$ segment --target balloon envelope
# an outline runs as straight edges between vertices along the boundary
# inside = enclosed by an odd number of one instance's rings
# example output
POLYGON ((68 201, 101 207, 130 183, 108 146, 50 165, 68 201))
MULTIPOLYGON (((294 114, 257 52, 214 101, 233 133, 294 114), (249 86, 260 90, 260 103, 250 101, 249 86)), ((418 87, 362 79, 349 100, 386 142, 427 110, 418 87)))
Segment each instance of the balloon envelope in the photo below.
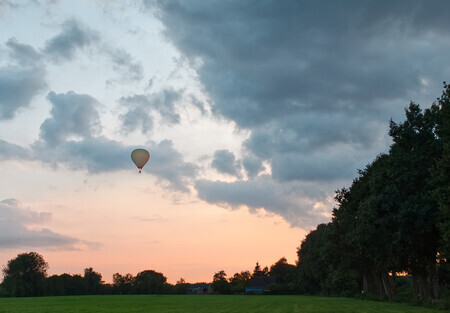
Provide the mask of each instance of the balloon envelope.
POLYGON ((131 158, 139 170, 140 173, 141 171, 141 170, 147 162, 149 159, 150 155, 148 151, 144 149, 135 149, 131 154, 131 158))

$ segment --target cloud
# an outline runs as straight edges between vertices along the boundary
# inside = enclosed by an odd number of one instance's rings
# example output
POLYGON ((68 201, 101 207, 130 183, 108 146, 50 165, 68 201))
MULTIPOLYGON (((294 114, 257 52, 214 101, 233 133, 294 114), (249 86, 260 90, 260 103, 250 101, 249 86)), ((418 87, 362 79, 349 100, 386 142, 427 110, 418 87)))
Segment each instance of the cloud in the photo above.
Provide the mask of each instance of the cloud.
POLYGON ((65 94, 57 94, 51 91, 46 98, 52 103, 51 113, 51 117, 45 120, 41 126, 40 138, 50 145, 57 145, 67 140, 71 136, 77 136, 83 138, 88 138, 101 133, 101 127, 99 115, 96 109, 97 101, 89 95, 83 94, 78 94, 72 91, 70 91, 65 94))
MULTIPOLYGON (((200 58, 202 65, 197 70, 202 83, 213 99, 212 111, 235 122, 237 126, 261 133, 262 129, 272 128, 274 132, 280 130, 279 136, 272 135, 273 145, 305 147, 323 145, 332 140, 369 146, 380 138, 371 127, 375 123, 386 125, 391 116, 403 110, 403 106, 391 107, 399 98, 407 101, 422 88, 421 77, 445 77, 443 64, 450 47, 442 27, 450 24, 442 13, 450 8, 450 3, 417 1, 412 5, 399 1, 394 3, 379 1, 371 3, 357 1, 343 2, 320 2, 288 1, 281 4, 277 1, 266 1, 262 4, 249 1, 221 1, 209 2, 157 1, 158 15, 166 28, 166 35, 193 64, 200 58), (430 54, 439 62, 430 63, 430 54)), ((254 152, 264 147, 246 146, 254 152)))
POLYGON ((22 147, 5 141, 1 139, 0 140, 0 160, 17 160, 26 159, 31 157, 31 153, 32 152, 27 149, 22 147))
POLYGON ((212 162, 211 166, 221 173, 228 174, 239 178, 242 176, 240 172, 241 170, 241 162, 237 161, 233 153, 227 150, 217 150, 214 154, 214 158, 212 162))
POLYGON ((173 89, 164 89, 160 92, 152 94, 138 94, 131 96, 121 98, 120 103, 127 108, 127 112, 119 116, 122 123, 122 130, 126 133, 128 133, 139 130, 144 134, 148 133, 153 129, 154 123, 154 114, 157 113, 161 118, 164 123, 171 125, 178 124, 180 121, 180 116, 176 108, 177 102, 181 99, 182 91, 177 91, 173 89))
POLYGON ((242 161, 242 165, 244 166, 246 173, 249 178, 253 178, 257 176, 260 172, 264 170, 265 168, 262 162, 262 160, 252 155, 249 155, 244 157, 242 161))
POLYGON ((51 165, 56 168, 60 165, 64 165, 73 170, 86 170, 90 173, 95 173, 108 172, 126 169, 131 167, 130 155, 132 148, 124 145, 117 141, 111 140, 102 136, 96 137, 88 137, 78 141, 70 140, 62 142, 55 146, 50 147, 42 142, 37 142, 32 146, 37 157, 42 161, 51 165))
POLYGON ((142 80, 144 76, 142 64, 140 62, 133 60, 132 56, 127 52, 125 50, 121 49, 106 48, 105 50, 111 59, 113 65, 113 69, 121 76, 123 80, 130 81, 128 80, 134 81, 138 81, 142 80))
POLYGON ((17 67, 2 67, 0 70, 0 120, 8 120, 13 118, 17 113, 21 109, 28 107, 33 97, 46 87, 45 81, 43 79, 45 73, 43 69, 39 68, 29 69, 25 69, 17 67))
POLYGON ((33 48, 32 46, 20 43, 16 38, 10 38, 6 43, 6 44, 10 50, 10 55, 9 53, 10 58, 16 60, 20 65, 31 66, 35 66, 40 64, 42 60, 42 55, 33 48))
MULTIPOLYGON (((450 8, 449 3, 416 1, 413 5, 400 1, 395 3, 379 1, 372 3, 354 1, 346 2, 321 2, 289 1, 281 4, 277 1, 266 1, 262 4, 249 1, 216 1, 212 4, 201 1, 158 1, 159 15, 166 28, 166 34, 183 53, 194 63, 196 59, 201 59, 203 65, 197 70, 202 82, 214 98, 214 111, 234 121, 241 127, 252 127, 298 112, 309 112, 346 111, 350 113, 364 111, 384 100, 391 100, 410 95, 421 86, 419 76, 434 73, 424 66, 429 64, 430 53, 443 62, 446 55, 436 47, 430 49, 416 44, 418 38, 430 43, 436 40, 426 37, 431 31, 446 37, 441 27, 450 25, 442 13, 450 8), (424 16, 434 16, 428 21, 424 16), (419 66, 409 66, 413 63, 419 66)), ((431 69, 441 72, 436 63, 431 69)))
MULTIPOLYGON (((39 141, 33 145, 34 152, 40 160, 51 165, 56 168, 60 165, 64 165, 73 170, 86 170, 90 173, 99 173, 116 171, 134 168, 130 158, 131 151, 138 147, 124 145, 123 143, 102 136, 85 138, 78 141, 70 140, 63 142, 56 146, 50 147, 39 141)), ((184 161, 183 156, 178 151, 174 149, 173 144, 170 140, 164 140, 158 143, 151 143, 147 148, 150 152, 150 161, 143 170, 156 176, 158 182, 162 187, 172 191, 189 193, 189 186, 198 173, 198 167, 192 163, 184 161)))
POLYGON ((62 24, 62 31, 57 35, 47 41, 44 50, 50 59, 57 62, 72 60, 75 56, 76 52, 83 49, 91 44, 99 40, 97 33, 85 27, 79 22, 75 20, 69 20, 62 24))
POLYGON ((5 66, 0 68, 0 120, 8 120, 14 118, 19 111, 28 107, 32 99, 47 86, 45 80, 46 73, 41 54, 35 50, 32 46, 20 43, 16 38, 10 38, 6 43, 8 50, 9 57, 5 66))
POLYGON ((181 153, 180 153, 174 149, 172 141, 168 140, 164 140, 157 144, 155 143, 150 146, 150 163, 146 170, 152 174, 156 175, 162 185, 171 190, 179 192, 190 193, 188 186, 192 184, 192 180, 195 179, 198 174, 199 168, 194 164, 189 162, 185 162, 181 153))
POLYGON ((325 192, 313 184, 301 184, 296 185, 288 184, 280 184, 276 182, 268 175, 261 175, 257 179, 244 181, 226 182, 203 180, 196 181, 195 186, 199 198, 209 203, 224 206, 233 209, 237 209, 243 206, 247 206, 253 212, 258 209, 263 209, 268 212, 277 214, 283 217, 290 225, 306 228, 312 227, 326 218, 323 215, 324 211, 320 210, 313 211, 313 208, 327 196, 325 192))
POLYGON ((27 108, 30 104, 31 100, 41 91, 46 88, 45 76, 46 72, 41 60, 41 55, 32 47, 28 45, 22 44, 14 38, 10 38, 6 43, 9 53, 8 65, 0 67, 0 120, 8 120, 14 118, 17 113, 22 109, 27 108))
POLYGON ((76 250, 83 246, 94 247, 98 246, 98 243, 82 240, 72 237, 56 233, 47 228, 35 227, 50 221, 52 217, 51 213, 45 212, 37 212, 25 207, 17 199, 7 199, 0 202, 0 250, 9 249, 38 248, 54 250, 76 250))
MULTIPOLYGON (((296 204, 283 192, 299 185, 310 184, 314 189, 330 182, 328 194, 339 187, 338 183, 353 178, 358 168, 362 168, 389 145, 386 135, 390 117, 403 115, 403 107, 416 97, 432 99, 450 73, 450 68, 445 65, 450 49, 450 35, 445 30, 450 27, 450 21, 443 12, 450 10, 450 3, 441 1, 375 1, 328 1, 324 2, 300 1, 203 1, 146 1, 145 3, 165 25, 165 35, 192 64, 211 101, 211 113, 234 122, 239 129, 245 129, 250 135, 242 144, 243 164, 249 180, 231 183, 200 181, 195 185, 200 197, 211 203, 244 204, 250 207, 263 207, 299 224, 294 218, 287 218, 287 212, 295 212, 306 216, 312 207, 296 210, 296 204), (265 170, 272 176, 260 183, 265 164, 271 165, 265 170), (257 203, 252 203, 250 195, 256 198, 257 203)), ((230 172, 234 170, 217 161, 215 167, 230 172)))
POLYGON ((6 0, 1 0, 0 3, 0 18, 8 9, 12 9, 18 6, 14 3, 12 1, 6 0))

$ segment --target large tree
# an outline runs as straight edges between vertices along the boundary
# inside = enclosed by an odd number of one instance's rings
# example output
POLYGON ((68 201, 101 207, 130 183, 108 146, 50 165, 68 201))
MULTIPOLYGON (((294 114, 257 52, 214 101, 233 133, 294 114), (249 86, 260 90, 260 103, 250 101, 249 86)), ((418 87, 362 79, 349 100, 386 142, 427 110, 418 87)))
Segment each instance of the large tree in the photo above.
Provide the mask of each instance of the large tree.
POLYGON ((450 174, 450 85, 447 85, 444 81, 444 90, 442 96, 438 100, 438 105, 436 133, 439 141, 441 141, 443 150, 441 155, 435 167, 432 172, 431 182, 434 188, 433 195, 438 204, 439 210, 439 224, 441 235, 441 239, 439 251, 443 260, 450 260, 450 174))
POLYGON ((86 282, 87 290, 88 294, 98 294, 100 291, 103 282, 102 279, 102 275, 99 273, 94 271, 92 267, 84 269, 84 278, 86 282))
POLYGON ((143 294, 159 294, 163 293, 163 288, 166 283, 167 279, 162 273, 157 272, 153 270, 146 270, 137 274, 134 281, 134 289, 136 293, 143 294))
POLYGON ((213 279, 213 283, 212 281, 211 287, 214 293, 223 294, 227 294, 231 293, 231 287, 227 279, 227 276, 226 271, 222 270, 214 274, 213 279))
POLYGON ((245 286, 246 288, 249 284, 252 276, 250 272, 248 271, 242 271, 239 273, 235 273, 229 280, 231 287, 233 292, 237 293, 241 293, 245 291, 245 286))
POLYGON ((33 252, 19 254, 16 258, 9 261, 3 271, 4 276, 3 285, 7 292, 12 296, 17 296, 21 297, 26 296, 41 296, 45 294, 46 288, 46 281, 48 265, 40 254, 33 252))

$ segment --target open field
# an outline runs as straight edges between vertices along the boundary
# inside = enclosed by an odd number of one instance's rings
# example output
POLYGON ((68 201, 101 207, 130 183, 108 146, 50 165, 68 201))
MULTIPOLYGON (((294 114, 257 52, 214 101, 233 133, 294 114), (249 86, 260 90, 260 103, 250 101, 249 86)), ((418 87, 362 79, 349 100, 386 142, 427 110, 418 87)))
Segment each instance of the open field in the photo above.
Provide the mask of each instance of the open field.
POLYGON ((0 313, 58 313, 63 312, 67 313, 78 312, 115 312, 136 313, 141 312, 164 313, 210 313, 217 312, 250 313, 254 312, 287 313, 291 312, 306 313, 343 313, 362 312, 366 313, 375 312, 397 313, 404 312, 435 312, 439 311, 401 304, 366 301, 344 298, 334 298, 307 296, 242 296, 208 295, 201 296, 189 295, 109 295, 107 296, 73 296, 29 298, 0 298, 0 313))

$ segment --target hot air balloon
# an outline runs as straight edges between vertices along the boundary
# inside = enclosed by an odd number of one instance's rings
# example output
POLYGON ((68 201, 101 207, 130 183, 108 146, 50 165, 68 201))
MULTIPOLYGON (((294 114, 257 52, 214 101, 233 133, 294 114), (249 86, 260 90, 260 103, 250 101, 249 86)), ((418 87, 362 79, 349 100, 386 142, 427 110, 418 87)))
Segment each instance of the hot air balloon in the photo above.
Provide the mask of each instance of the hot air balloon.
POLYGON ((132 161, 133 161, 138 168, 140 174, 142 169, 149 159, 150 155, 148 151, 144 149, 136 149, 132 151, 131 156, 132 161))

